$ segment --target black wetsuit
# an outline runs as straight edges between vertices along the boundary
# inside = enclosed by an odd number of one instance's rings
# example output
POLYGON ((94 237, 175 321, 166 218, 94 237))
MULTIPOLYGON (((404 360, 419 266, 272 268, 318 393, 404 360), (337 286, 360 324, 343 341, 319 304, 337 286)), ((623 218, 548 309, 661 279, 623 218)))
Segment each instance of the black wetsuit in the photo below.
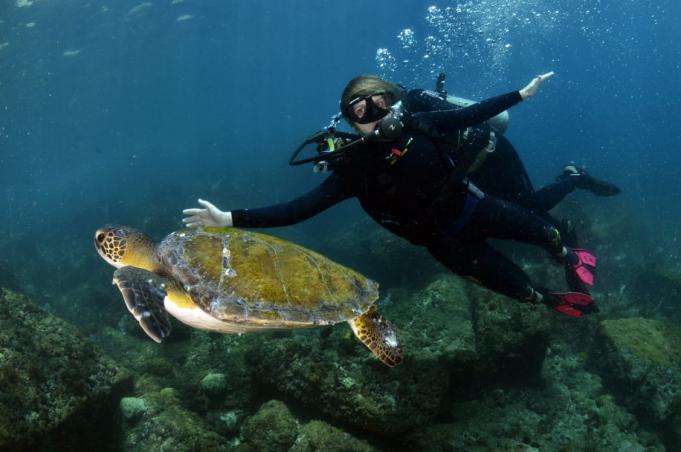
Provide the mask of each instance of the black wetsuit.
MULTIPOLYGON (((470 278, 491 289, 522 300, 527 299, 533 291, 528 278, 522 270, 486 242, 487 237, 515 240, 542 246, 555 255, 563 249, 557 229, 541 217, 517 205, 492 196, 487 196, 459 180, 452 180, 457 158, 451 139, 459 140, 459 130, 481 123, 521 101, 520 94, 516 91, 484 101, 464 109, 413 114, 399 139, 391 142, 368 141, 355 149, 341 162, 335 165, 332 173, 324 182, 306 194, 289 202, 262 208, 231 211, 234 227, 269 227, 289 225, 302 221, 350 197, 357 197, 363 209, 382 226, 415 244, 426 246, 433 256, 454 272, 470 278), (446 192, 447 215, 434 215, 433 202, 446 192)), ((466 137, 483 142, 490 137, 489 132, 466 137)))
MULTIPOLYGON (((533 211, 558 228, 564 236, 570 238, 569 246, 577 246, 573 230, 568 231, 567 223, 556 220, 548 212, 564 199, 568 194, 575 190, 574 182, 568 178, 549 184, 536 192, 516 149, 506 137, 497 135, 495 150, 487 154, 483 164, 476 170, 469 174, 470 179, 485 193, 510 201, 533 211)), ((447 101, 435 92, 424 90, 411 90, 405 100, 407 110, 413 113, 457 109, 463 108, 447 101)), ((478 153, 486 146, 491 130, 487 123, 481 123, 470 127, 465 131, 460 131, 461 137, 456 150, 457 154, 478 153)))

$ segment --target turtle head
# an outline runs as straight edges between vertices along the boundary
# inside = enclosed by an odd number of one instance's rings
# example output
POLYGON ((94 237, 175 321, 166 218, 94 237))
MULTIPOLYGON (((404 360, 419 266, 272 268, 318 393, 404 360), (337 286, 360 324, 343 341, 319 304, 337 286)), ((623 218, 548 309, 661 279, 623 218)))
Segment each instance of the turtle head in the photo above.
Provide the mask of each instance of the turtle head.
POLYGON ((96 232, 94 238, 94 244, 101 257, 108 263, 116 268, 120 268, 126 266, 130 266, 152 271, 154 270, 155 255, 153 243, 149 237, 143 233, 131 227, 118 225, 106 225, 99 228, 96 232))

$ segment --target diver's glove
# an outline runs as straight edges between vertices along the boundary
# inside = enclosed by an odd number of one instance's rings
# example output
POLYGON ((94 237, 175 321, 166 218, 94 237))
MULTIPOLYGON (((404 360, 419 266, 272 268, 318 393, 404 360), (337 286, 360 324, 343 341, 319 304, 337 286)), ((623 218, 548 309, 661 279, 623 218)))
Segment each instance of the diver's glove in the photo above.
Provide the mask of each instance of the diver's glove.
POLYGON ((553 71, 547 73, 539 75, 531 80, 529 84, 519 91, 519 93, 522 99, 525 100, 535 94, 538 90, 540 86, 543 82, 555 74, 553 71))
POLYGON ((232 227, 233 225, 232 215, 230 211, 224 212, 211 203, 205 200, 199 198, 198 203, 205 208, 196 208, 184 209, 182 213, 188 216, 181 220, 188 227, 213 226, 226 227, 232 227))

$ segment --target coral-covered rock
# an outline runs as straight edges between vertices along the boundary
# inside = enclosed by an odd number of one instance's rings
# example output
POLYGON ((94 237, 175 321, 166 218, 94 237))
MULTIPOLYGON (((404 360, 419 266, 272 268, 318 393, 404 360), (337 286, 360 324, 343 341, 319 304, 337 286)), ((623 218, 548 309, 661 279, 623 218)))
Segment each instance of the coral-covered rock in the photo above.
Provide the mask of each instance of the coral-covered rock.
POLYGON ((440 451, 496 450, 512 451, 553 450, 628 451, 663 451, 659 439, 640 427, 636 418, 615 402, 612 396, 605 395, 599 376, 583 370, 585 357, 571 353, 571 348, 561 340, 553 344, 542 371, 543 382, 541 386, 507 386, 488 391, 469 401, 451 404, 450 412, 441 418, 447 422, 427 426, 415 432, 405 442, 409 450, 440 451))
POLYGON ((504 315, 480 312, 477 320, 480 339, 475 338, 474 324, 470 309, 469 284, 457 277, 447 275, 439 278, 421 291, 391 291, 378 305, 385 318, 395 323, 405 354, 404 363, 391 370, 363 351, 363 347, 344 324, 325 330, 286 333, 264 337, 262 343, 247 355, 255 376, 265 385, 324 415, 328 419, 351 424, 357 428, 387 436, 404 433, 432 423, 441 411, 443 399, 471 396, 466 391, 486 375, 501 375, 507 372, 523 380, 538 376, 547 342, 543 307, 532 306, 532 310, 515 314, 518 304, 511 300, 502 300, 512 308, 498 307, 497 311, 504 315))
POLYGON ((251 417, 245 421, 241 429, 241 435, 245 443, 255 450, 265 452, 270 451, 274 452, 279 451, 286 451, 294 444, 299 430, 299 424, 297 420, 291 413, 288 408, 282 401, 272 400, 261 406, 259 410, 251 417))
POLYGON ((373 452, 377 450, 368 444, 337 428, 318 420, 313 420, 302 427, 294 444, 289 450, 289 452, 314 452, 318 451, 331 452, 373 452))
POLYGON ((211 430, 210 426, 196 414, 186 409, 177 398, 167 388, 161 391, 151 390, 141 395, 140 400, 144 400, 145 411, 138 415, 137 422, 129 422, 124 424, 123 434, 124 436, 122 449, 128 451, 148 451, 157 450, 180 451, 224 451, 229 449, 226 439, 211 430))
POLYGON ((592 361, 609 383, 612 391, 620 396, 624 403, 637 414, 642 423, 656 425, 664 430, 676 446, 681 445, 681 438, 674 424, 681 415, 681 329, 665 322, 641 318, 631 318, 618 320, 605 320, 601 322, 598 333, 597 348, 593 351, 592 361))
POLYGON ((266 385, 333 420, 354 425, 358 428, 387 435, 407 431, 430 422, 438 413, 441 401, 449 391, 449 370, 439 362, 446 356, 468 356, 464 351, 472 353, 473 345, 470 323, 466 339, 456 342, 444 325, 449 322, 459 328, 467 322, 465 317, 458 323, 454 313, 456 304, 449 304, 451 311, 437 312, 437 316, 421 317, 424 312, 436 313, 436 306, 424 306, 426 298, 404 300, 403 308, 389 298, 380 303, 379 309, 385 317, 395 324, 405 353, 405 361, 396 368, 388 368, 366 352, 347 325, 340 325, 322 330, 302 331, 264 338, 267 342, 252 350, 248 357, 256 377, 266 385), (456 351, 450 342, 454 342, 461 348, 456 351), (421 349, 417 344, 425 344, 421 349))
POLYGON ((505 382, 519 382, 535 380, 540 377, 541 369, 549 342, 550 318, 553 314, 544 307, 528 303, 524 304, 509 298, 478 287, 472 287, 470 296, 473 301, 473 322, 478 358, 475 363, 477 371, 481 378, 505 382))
POLYGON ((224 394, 228 387, 227 379, 225 375, 221 373, 208 373, 201 381, 201 390, 209 396, 220 396, 224 394))
POLYGON ((133 424, 140 420, 147 411, 147 407, 146 402, 143 398, 131 397, 124 397, 120 403, 120 407, 121 413, 123 417, 128 423, 133 424))
POLYGON ((121 398, 132 386, 130 374, 101 353, 90 341, 81 336, 73 326, 53 316, 31 303, 26 297, 0 288, 0 401, 0 450, 40 449, 47 444, 58 444, 65 449, 77 446, 82 449, 101 449, 114 442, 117 407, 121 398))

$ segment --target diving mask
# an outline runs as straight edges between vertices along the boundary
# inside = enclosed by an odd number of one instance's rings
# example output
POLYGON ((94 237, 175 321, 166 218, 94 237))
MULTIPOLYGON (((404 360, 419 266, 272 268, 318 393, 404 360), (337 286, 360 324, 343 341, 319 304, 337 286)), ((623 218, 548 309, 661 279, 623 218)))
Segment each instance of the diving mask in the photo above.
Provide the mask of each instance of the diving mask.
POLYGON ((367 124, 381 119, 387 115, 390 111, 390 107, 388 104, 388 100, 385 92, 381 92, 362 97, 356 97, 349 102, 344 112, 345 116, 351 121, 360 124, 367 124))

